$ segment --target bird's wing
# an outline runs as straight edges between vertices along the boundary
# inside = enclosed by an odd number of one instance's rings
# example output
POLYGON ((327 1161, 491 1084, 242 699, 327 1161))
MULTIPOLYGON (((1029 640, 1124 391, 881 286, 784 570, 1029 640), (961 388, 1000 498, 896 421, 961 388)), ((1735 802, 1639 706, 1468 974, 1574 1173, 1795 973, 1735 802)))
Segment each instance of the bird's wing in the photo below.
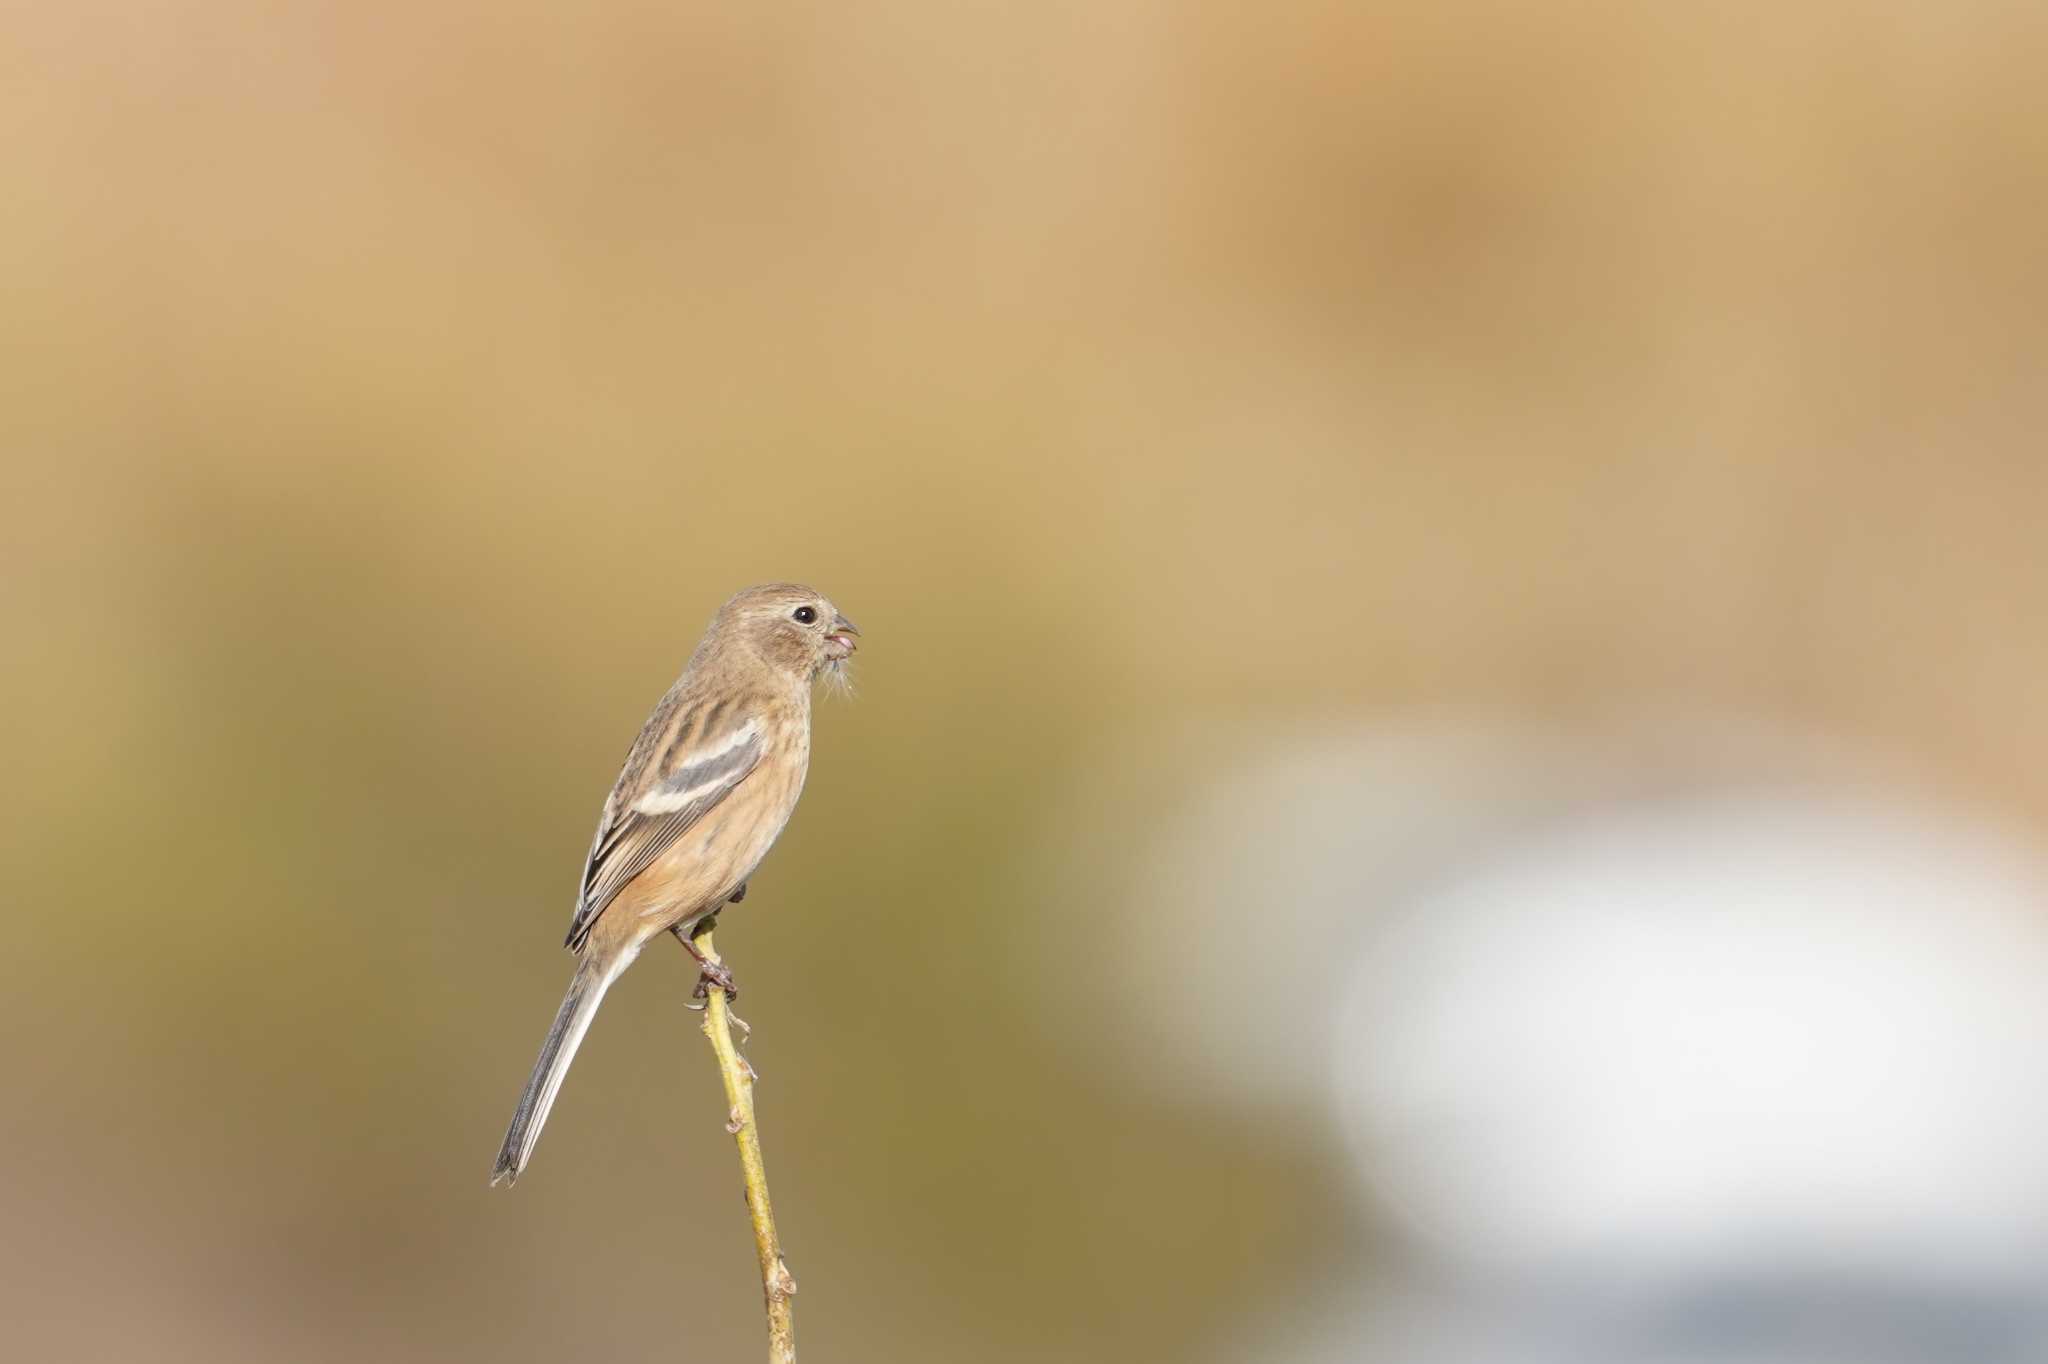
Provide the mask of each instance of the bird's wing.
POLYGON ((646 869, 753 771, 764 751, 764 727, 759 719, 721 701, 680 705, 652 720, 608 799, 585 865, 567 945, 580 949, 600 913, 632 879, 646 869))

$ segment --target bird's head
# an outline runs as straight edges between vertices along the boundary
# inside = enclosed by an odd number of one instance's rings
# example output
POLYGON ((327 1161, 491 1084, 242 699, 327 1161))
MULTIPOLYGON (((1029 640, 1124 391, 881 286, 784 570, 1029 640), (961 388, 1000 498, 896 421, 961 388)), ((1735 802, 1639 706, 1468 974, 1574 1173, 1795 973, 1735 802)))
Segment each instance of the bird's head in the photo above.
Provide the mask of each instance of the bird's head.
POLYGON ((822 675, 844 686, 846 661, 856 649, 859 629, 824 595, 801 584, 773 583, 746 588, 722 606, 714 633, 741 643, 773 667, 805 682, 822 675))

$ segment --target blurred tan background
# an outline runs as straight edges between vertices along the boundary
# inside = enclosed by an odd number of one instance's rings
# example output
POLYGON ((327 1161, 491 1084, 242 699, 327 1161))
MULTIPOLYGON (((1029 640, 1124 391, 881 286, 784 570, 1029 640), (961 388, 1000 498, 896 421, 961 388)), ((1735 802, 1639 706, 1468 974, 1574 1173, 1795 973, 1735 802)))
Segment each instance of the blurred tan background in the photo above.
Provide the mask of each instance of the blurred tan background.
MULTIPOLYGON (((611 997, 518 1190, 487 1190, 489 1160, 570 965, 557 946, 591 823, 625 745, 723 595, 763 577, 815 581, 865 628, 853 704, 824 703, 806 805, 720 939, 741 977, 806 1356, 823 1360, 1199 1359, 1330 1266, 1398 1259, 1400 1233, 1351 1187, 1345 1143, 1312 1102, 1187 1085, 1133 1010, 1203 935, 1259 937, 1258 887, 1242 923, 1194 921, 1129 869, 1221 759, 1450 710, 1622 754, 1629 788, 1664 748, 1618 715, 1706 715, 1822 741, 2029 844, 2048 817, 2047 461, 2048 11, 2029 5, 1203 5, 149 4, 85 2, 0 17, 0 135, 11 192, 0 220, 0 639, 8 696, 0 1154, 0 1312, 22 1357, 119 1360, 740 1359, 757 1353, 758 1303, 732 1153, 681 955, 653 952, 611 997)), ((1250 822, 1245 864, 1289 866, 1292 835, 1250 822)), ((1312 933, 1267 947, 1277 1014, 1312 933)), ((1402 805, 1402 764, 1358 769, 1402 805)))

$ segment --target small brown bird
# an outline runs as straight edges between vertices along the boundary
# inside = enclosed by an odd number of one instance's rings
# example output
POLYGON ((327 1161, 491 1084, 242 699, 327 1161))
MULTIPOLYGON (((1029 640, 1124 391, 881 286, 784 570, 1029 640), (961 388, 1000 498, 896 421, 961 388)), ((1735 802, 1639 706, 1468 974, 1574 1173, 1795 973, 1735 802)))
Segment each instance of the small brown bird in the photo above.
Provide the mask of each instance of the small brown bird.
POLYGON ((651 939, 671 930, 700 962, 700 987, 733 988, 729 973, 706 965, 687 936, 698 922, 744 896, 747 880, 778 837, 797 803, 809 765, 812 684, 823 673, 843 682, 845 661, 854 652, 858 630, 828 599, 809 587, 781 582, 747 588, 722 605, 683 672, 643 726, 606 801, 586 863, 566 944, 580 955, 577 968, 510 1124, 491 1179, 512 1182, 523 1172, 582 1038, 608 989, 651 939))

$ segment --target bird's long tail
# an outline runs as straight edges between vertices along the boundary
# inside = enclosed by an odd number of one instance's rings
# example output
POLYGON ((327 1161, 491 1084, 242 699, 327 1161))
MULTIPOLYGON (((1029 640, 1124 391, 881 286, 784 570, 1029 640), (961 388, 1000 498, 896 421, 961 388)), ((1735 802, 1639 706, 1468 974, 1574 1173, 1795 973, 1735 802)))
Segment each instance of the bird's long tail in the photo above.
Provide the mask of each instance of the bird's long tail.
POLYGON ((578 1048, 609 987, 632 958, 632 953, 621 953, 602 963, 587 954, 579 963, 516 1108, 493 1171, 491 1183, 513 1183, 526 1166, 578 1048))

